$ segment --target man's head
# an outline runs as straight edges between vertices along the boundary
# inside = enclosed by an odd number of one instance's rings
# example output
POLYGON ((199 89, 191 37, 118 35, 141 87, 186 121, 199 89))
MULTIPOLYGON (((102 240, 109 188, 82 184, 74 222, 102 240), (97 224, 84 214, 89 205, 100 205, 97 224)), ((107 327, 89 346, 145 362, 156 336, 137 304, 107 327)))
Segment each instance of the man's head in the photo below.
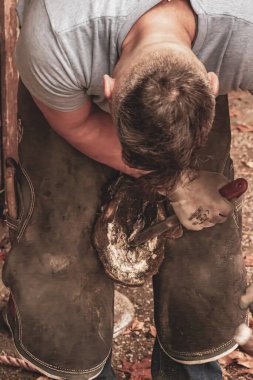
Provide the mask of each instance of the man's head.
POLYGON ((213 88, 218 85, 211 75, 208 76, 201 64, 193 54, 188 55, 174 47, 148 52, 138 59, 124 71, 124 76, 117 77, 113 85, 111 103, 112 114, 122 147, 123 160, 131 167, 152 171, 146 178, 154 187, 165 184, 168 188, 174 185, 179 174, 186 169, 195 166, 197 149, 205 143, 214 118, 215 98, 213 88))

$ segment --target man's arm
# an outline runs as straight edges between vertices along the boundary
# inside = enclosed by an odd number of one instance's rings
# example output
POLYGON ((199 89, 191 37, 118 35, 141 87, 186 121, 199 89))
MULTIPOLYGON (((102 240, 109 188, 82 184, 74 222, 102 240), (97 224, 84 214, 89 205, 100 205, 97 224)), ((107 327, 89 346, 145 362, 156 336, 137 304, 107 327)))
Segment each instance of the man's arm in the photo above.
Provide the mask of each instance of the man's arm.
POLYGON ((100 109, 89 100, 82 106, 76 110, 68 112, 62 112, 50 108, 37 99, 34 99, 37 105, 53 129, 74 147, 91 158, 99 162, 107 165, 117 170, 135 177, 138 177, 144 173, 143 171, 128 167, 122 160, 121 147, 115 127, 113 126, 112 117, 108 114, 100 109))
MULTIPOLYGON (((74 111, 66 112, 57 111, 50 108, 39 101, 35 100, 38 106, 54 130, 76 148, 83 153, 95 160, 135 177, 141 176, 144 172, 140 170, 127 167, 122 160, 121 153, 121 146, 110 115, 104 112, 94 105, 90 100, 81 107, 74 111)), ((188 185, 183 187, 177 197, 172 203, 174 210, 180 221, 187 229, 196 230, 200 230, 206 227, 210 227, 218 223, 224 222, 233 209, 232 205, 220 195, 219 189, 229 181, 218 173, 211 173, 205 172, 204 174, 200 172, 198 177, 194 181, 190 181, 188 185), (193 215, 200 210, 206 211, 208 215, 196 215, 202 219, 195 222, 193 215), (191 205, 187 209, 185 205, 191 205), (221 213, 223 217, 220 217, 221 213)))

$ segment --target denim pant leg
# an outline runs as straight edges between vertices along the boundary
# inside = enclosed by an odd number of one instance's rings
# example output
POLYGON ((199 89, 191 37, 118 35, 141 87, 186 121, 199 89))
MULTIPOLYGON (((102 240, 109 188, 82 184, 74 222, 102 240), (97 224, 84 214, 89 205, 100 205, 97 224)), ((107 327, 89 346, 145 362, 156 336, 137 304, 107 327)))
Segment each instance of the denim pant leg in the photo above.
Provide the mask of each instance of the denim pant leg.
POLYGON ((112 354, 111 354, 108 359, 103 369, 103 370, 97 378, 96 376, 96 380, 112 380, 116 379, 116 376, 111 364, 112 354))
POLYGON ((189 365, 183 364, 176 362, 163 352, 159 345, 158 341, 156 340, 153 351, 152 360, 152 376, 153 380, 159 380, 163 379, 170 380, 222 380, 222 374, 221 369, 218 362, 211 362, 203 364, 195 365, 189 365))

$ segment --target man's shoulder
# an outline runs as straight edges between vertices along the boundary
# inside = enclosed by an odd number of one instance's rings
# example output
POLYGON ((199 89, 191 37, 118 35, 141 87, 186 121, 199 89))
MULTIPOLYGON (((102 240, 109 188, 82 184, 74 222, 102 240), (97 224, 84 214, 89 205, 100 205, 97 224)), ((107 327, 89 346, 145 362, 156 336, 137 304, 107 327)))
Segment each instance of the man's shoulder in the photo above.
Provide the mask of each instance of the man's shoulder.
MULTIPOLYGON (((22 25, 25 13, 32 9, 34 14, 37 8, 45 7, 47 12, 47 16, 49 19, 54 32, 62 32, 74 29, 81 25, 97 19, 119 19, 128 16, 134 8, 141 4, 142 0, 121 0, 119 1, 111 0, 42 0, 38 1, 24 0, 18 0, 18 4, 17 7, 21 22, 22 25)), ((152 0, 145 0, 148 2, 152 0)))
POLYGON ((205 14, 208 16, 213 17, 217 16, 232 17, 248 22, 253 23, 253 0, 211 0, 213 1, 207 0, 190 0, 193 7, 197 12, 199 14, 205 14))
POLYGON ((135 3, 137 4, 140 0, 123 0, 119 1, 111 0, 85 0, 87 1, 79 0, 44 0, 50 21, 54 31, 58 33, 77 29, 81 26, 89 25, 91 23, 95 21, 101 22, 101 24, 106 24, 113 21, 116 22, 127 16, 135 3))
POLYGON ((220 83, 220 94, 224 94, 236 89, 248 90, 253 88, 253 72, 251 63, 253 60, 253 0, 190 0, 193 7, 198 16, 198 33, 193 48, 193 50, 208 70, 214 72, 218 75, 220 83))

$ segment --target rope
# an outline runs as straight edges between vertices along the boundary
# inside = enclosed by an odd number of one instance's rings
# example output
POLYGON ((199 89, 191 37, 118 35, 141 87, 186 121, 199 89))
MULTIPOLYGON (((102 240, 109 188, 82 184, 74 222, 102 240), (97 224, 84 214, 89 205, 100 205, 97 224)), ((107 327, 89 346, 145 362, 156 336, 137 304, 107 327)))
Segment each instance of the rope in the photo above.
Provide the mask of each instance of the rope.
MULTIPOLYGON (((28 371, 33 372, 37 372, 38 374, 38 370, 31 364, 26 362, 25 360, 6 355, 0 355, 0 364, 2 364, 18 368, 22 368, 28 371)), ((41 379, 45 380, 49 380, 50 379, 46 377, 42 377, 37 380, 41 379)))

